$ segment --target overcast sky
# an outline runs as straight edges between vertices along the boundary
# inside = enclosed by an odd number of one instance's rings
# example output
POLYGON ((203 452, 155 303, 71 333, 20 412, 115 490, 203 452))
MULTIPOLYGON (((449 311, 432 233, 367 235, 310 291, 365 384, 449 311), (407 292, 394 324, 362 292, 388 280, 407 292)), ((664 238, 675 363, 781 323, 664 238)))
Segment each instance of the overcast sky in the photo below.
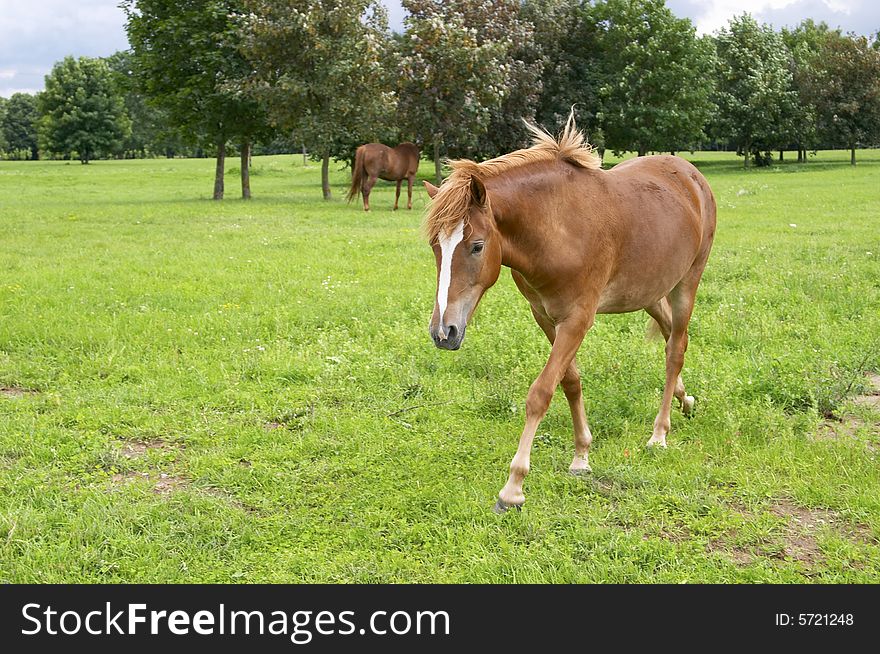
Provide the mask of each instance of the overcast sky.
MULTIPOLYGON (((128 46, 124 28, 124 13, 118 8, 119 0, 0 0, 0 96, 7 97, 19 91, 32 93, 43 89, 43 79, 54 63, 66 56, 107 56, 128 46)), ((834 27, 867 35, 880 31, 880 2, 876 0, 667 0, 667 4, 677 16, 691 18, 700 33, 710 33, 725 25, 730 17, 748 11, 761 21, 770 23, 777 27, 796 24, 808 17, 825 21, 834 27)), ((398 0, 386 0, 392 29, 401 30, 404 13, 398 0)))

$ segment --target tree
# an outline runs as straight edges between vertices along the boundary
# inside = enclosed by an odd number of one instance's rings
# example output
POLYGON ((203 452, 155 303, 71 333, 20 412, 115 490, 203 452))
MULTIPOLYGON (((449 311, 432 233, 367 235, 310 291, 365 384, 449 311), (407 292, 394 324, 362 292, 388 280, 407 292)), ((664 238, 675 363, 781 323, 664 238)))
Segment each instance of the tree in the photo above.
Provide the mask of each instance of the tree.
MULTIPOLYGON (((787 59, 787 52, 781 37, 768 26, 759 24, 747 13, 730 20, 728 27, 722 28, 716 38, 716 62, 717 90, 714 100, 718 107, 714 128, 717 136, 732 141, 744 156, 744 167, 749 168, 753 154, 766 152, 786 139, 791 131, 789 120, 797 100, 787 59)), ((767 161, 763 155, 761 161, 767 161)))
POLYGON ((598 90, 603 85, 599 41, 599 29, 591 4, 578 0, 526 0, 523 4, 523 17, 534 25, 534 37, 543 68, 541 93, 537 101, 535 116, 537 122, 551 128, 564 123, 573 107, 578 126, 589 130, 591 143, 603 147, 596 119, 598 111, 598 90))
POLYGON ((807 146, 815 146, 818 136, 816 110, 816 88, 822 84, 819 78, 820 73, 816 66, 818 54, 822 48, 823 42, 829 38, 841 36, 840 30, 831 30, 825 22, 817 23, 811 19, 806 19, 793 29, 782 28, 781 37, 789 52, 793 87, 797 95, 797 102, 792 122, 794 127, 792 140, 798 147, 798 163, 807 161, 807 146))
MULTIPOLYGON (((403 0, 403 6, 410 12, 405 21, 406 31, 402 40, 398 116, 403 127, 416 141, 432 148, 437 182, 442 182, 441 157, 448 152, 464 154, 475 150, 492 117, 492 112, 500 107, 505 95, 504 83, 507 78, 507 53, 511 43, 504 41, 480 40, 476 29, 466 22, 463 11, 467 4, 457 0, 446 2, 434 0, 403 0)), ((492 12, 491 2, 482 9, 492 12)))
POLYGON ((37 123, 39 116, 36 96, 24 93, 15 93, 8 100, 0 128, 8 149, 9 157, 15 159, 24 158, 39 159, 37 123))
POLYGON ((169 123, 166 113, 160 108, 148 103, 135 76, 133 57, 131 51, 120 51, 104 59, 111 70, 111 76, 117 92, 123 99, 126 114, 131 122, 131 130, 123 145, 124 156, 143 157, 161 153, 168 156, 183 149, 180 137, 169 123))
POLYGON ((812 64, 818 72, 817 78, 822 82, 815 85, 814 90, 819 132, 827 139, 837 145, 842 145, 850 149, 852 166, 856 164, 856 146, 860 144, 875 144, 880 138, 880 51, 871 47, 867 38, 852 34, 825 39, 812 64))
POLYGON ((324 199, 330 199, 329 166, 331 157, 351 160, 358 145, 370 141, 388 140, 396 136, 393 117, 396 104, 390 76, 395 67, 387 27, 387 17, 384 7, 375 0, 246 0, 246 12, 238 26, 241 37, 241 51, 252 66, 253 72, 244 87, 267 106, 272 123, 288 134, 295 133, 322 161, 322 184, 324 199))
POLYGON ((704 137, 703 129, 714 108, 710 98, 713 92, 713 49, 710 40, 696 37, 695 29, 689 20, 676 18, 662 0, 607 0, 597 6, 596 13, 601 29, 601 41, 605 84, 600 88, 601 123, 607 146, 619 152, 634 149, 641 157, 650 150, 671 151, 695 147, 704 137))
POLYGON ((242 198, 250 198, 249 164, 251 143, 268 131, 265 113, 258 103, 241 90, 241 81, 250 75, 250 67, 239 51, 239 36, 236 30, 236 16, 244 9, 241 0, 122 0, 122 6, 127 16, 126 28, 133 56, 133 67, 143 91, 150 101, 166 113, 170 122, 192 143, 217 148, 213 198, 223 199, 226 149, 230 140, 237 139, 240 145, 242 198))
POLYGON ((47 150, 61 153, 68 157, 77 154, 82 164, 87 164, 95 157, 111 155, 121 148, 123 140, 130 131, 130 122, 125 114, 122 98, 117 93, 113 84, 109 67, 104 60, 85 57, 75 58, 68 56, 54 66, 45 79, 45 89, 38 98, 38 105, 41 116, 39 130, 47 150))
POLYGON ((466 25, 476 30, 478 44, 490 43, 504 44, 503 81, 504 94, 500 102, 489 106, 489 121, 486 129, 479 137, 475 146, 465 154, 484 159, 497 156, 526 146, 531 137, 522 119, 535 122, 535 114, 542 87, 542 74, 544 67, 540 50, 535 40, 535 26, 524 13, 522 0, 466 0, 458 3, 458 9, 466 25))

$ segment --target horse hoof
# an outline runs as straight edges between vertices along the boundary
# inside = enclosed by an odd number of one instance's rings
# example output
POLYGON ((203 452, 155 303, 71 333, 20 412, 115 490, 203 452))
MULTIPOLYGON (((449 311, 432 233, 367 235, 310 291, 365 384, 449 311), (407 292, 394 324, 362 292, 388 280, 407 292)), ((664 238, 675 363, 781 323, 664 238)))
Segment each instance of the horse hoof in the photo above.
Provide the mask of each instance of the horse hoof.
POLYGON ((493 512, 500 515, 506 513, 510 508, 514 508, 518 511, 522 511, 522 504, 509 504, 505 502, 499 498, 493 508, 493 512))
POLYGON ((694 409, 695 403, 695 396, 686 395, 682 404, 682 409, 684 416, 689 418, 693 416, 694 409))
POLYGON ((569 474, 576 477, 585 477, 591 474, 592 470, 590 466, 587 466, 583 468, 569 468, 569 474))
POLYGON ((665 440, 656 439, 652 437, 647 443, 646 446, 647 449, 652 450, 656 448, 660 448, 665 449, 667 448, 667 444, 665 440))

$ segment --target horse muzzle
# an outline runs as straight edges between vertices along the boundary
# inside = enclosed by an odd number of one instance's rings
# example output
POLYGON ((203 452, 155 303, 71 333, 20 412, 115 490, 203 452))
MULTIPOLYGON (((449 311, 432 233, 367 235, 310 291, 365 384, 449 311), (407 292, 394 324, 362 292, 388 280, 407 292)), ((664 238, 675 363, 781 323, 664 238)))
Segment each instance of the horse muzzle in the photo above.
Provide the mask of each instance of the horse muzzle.
POLYGON ((465 336, 466 326, 459 326, 452 324, 430 329, 430 333, 435 346, 442 349, 453 350, 457 350, 460 348, 465 336))

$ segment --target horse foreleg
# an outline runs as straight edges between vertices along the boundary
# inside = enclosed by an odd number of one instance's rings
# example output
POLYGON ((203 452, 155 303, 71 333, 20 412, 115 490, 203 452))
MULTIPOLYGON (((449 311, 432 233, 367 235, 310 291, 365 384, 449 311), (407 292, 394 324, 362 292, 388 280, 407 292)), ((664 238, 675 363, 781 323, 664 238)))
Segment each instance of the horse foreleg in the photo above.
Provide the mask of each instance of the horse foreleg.
POLYGON ((408 192, 408 198, 407 209, 410 210, 412 209, 412 194, 414 179, 414 175, 407 176, 408 192))
MULTIPOLYGON (((672 331, 672 320, 669 302, 665 297, 654 305, 646 307, 645 311, 658 323, 664 340, 668 342, 672 331)), ((695 402, 695 398, 686 394, 685 387, 680 373, 677 378, 673 392, 675 398, 678 400, 684 414, 689 417, 692 414, 695 402)))
POLYGON ((696 289, 696 284, 691 288, 680 283, 668 296, 671 312, 671 326, 666 345, 666 378, 663 396, 659 412, 654 422, 652 435, 647 444, 650 447, 656 445, 666 448, 666 438, 671 426, 670 414, 672 398, 677 390, 687 399, 680 376, 688 343, 687 328, 693 308, 696 289))
POLYGON ((547 411, 555 389, 563 379, 594 317, 592 313, 588 316, 577 318, 570 318, 557 326, 555 338, 548 361, 541 373, 529 389, 526 404, 526 420, 517 451, 510 465, 510 474, 506 484, 499 493, 499 498, 495 506, 496 512, 503 512, 512 506, 521 507, 525 500, 522 488, 524 479, 529 470, 531 447, 537 428, 547 411))
MULTIPOLYGON (((561 382, 564 393, 568 402, 573 424, 575 454, 569 469, 571 473, 577 475, 591 472, 588 455, 590 446, 593 438, 588 423, 585 411, 580 374, 577 367, 574 357, 567 368, 561 382)), ((531 310, 535 320, 545 334, 552 345, 556 336, 556 327, 532 305, 531 310)))

